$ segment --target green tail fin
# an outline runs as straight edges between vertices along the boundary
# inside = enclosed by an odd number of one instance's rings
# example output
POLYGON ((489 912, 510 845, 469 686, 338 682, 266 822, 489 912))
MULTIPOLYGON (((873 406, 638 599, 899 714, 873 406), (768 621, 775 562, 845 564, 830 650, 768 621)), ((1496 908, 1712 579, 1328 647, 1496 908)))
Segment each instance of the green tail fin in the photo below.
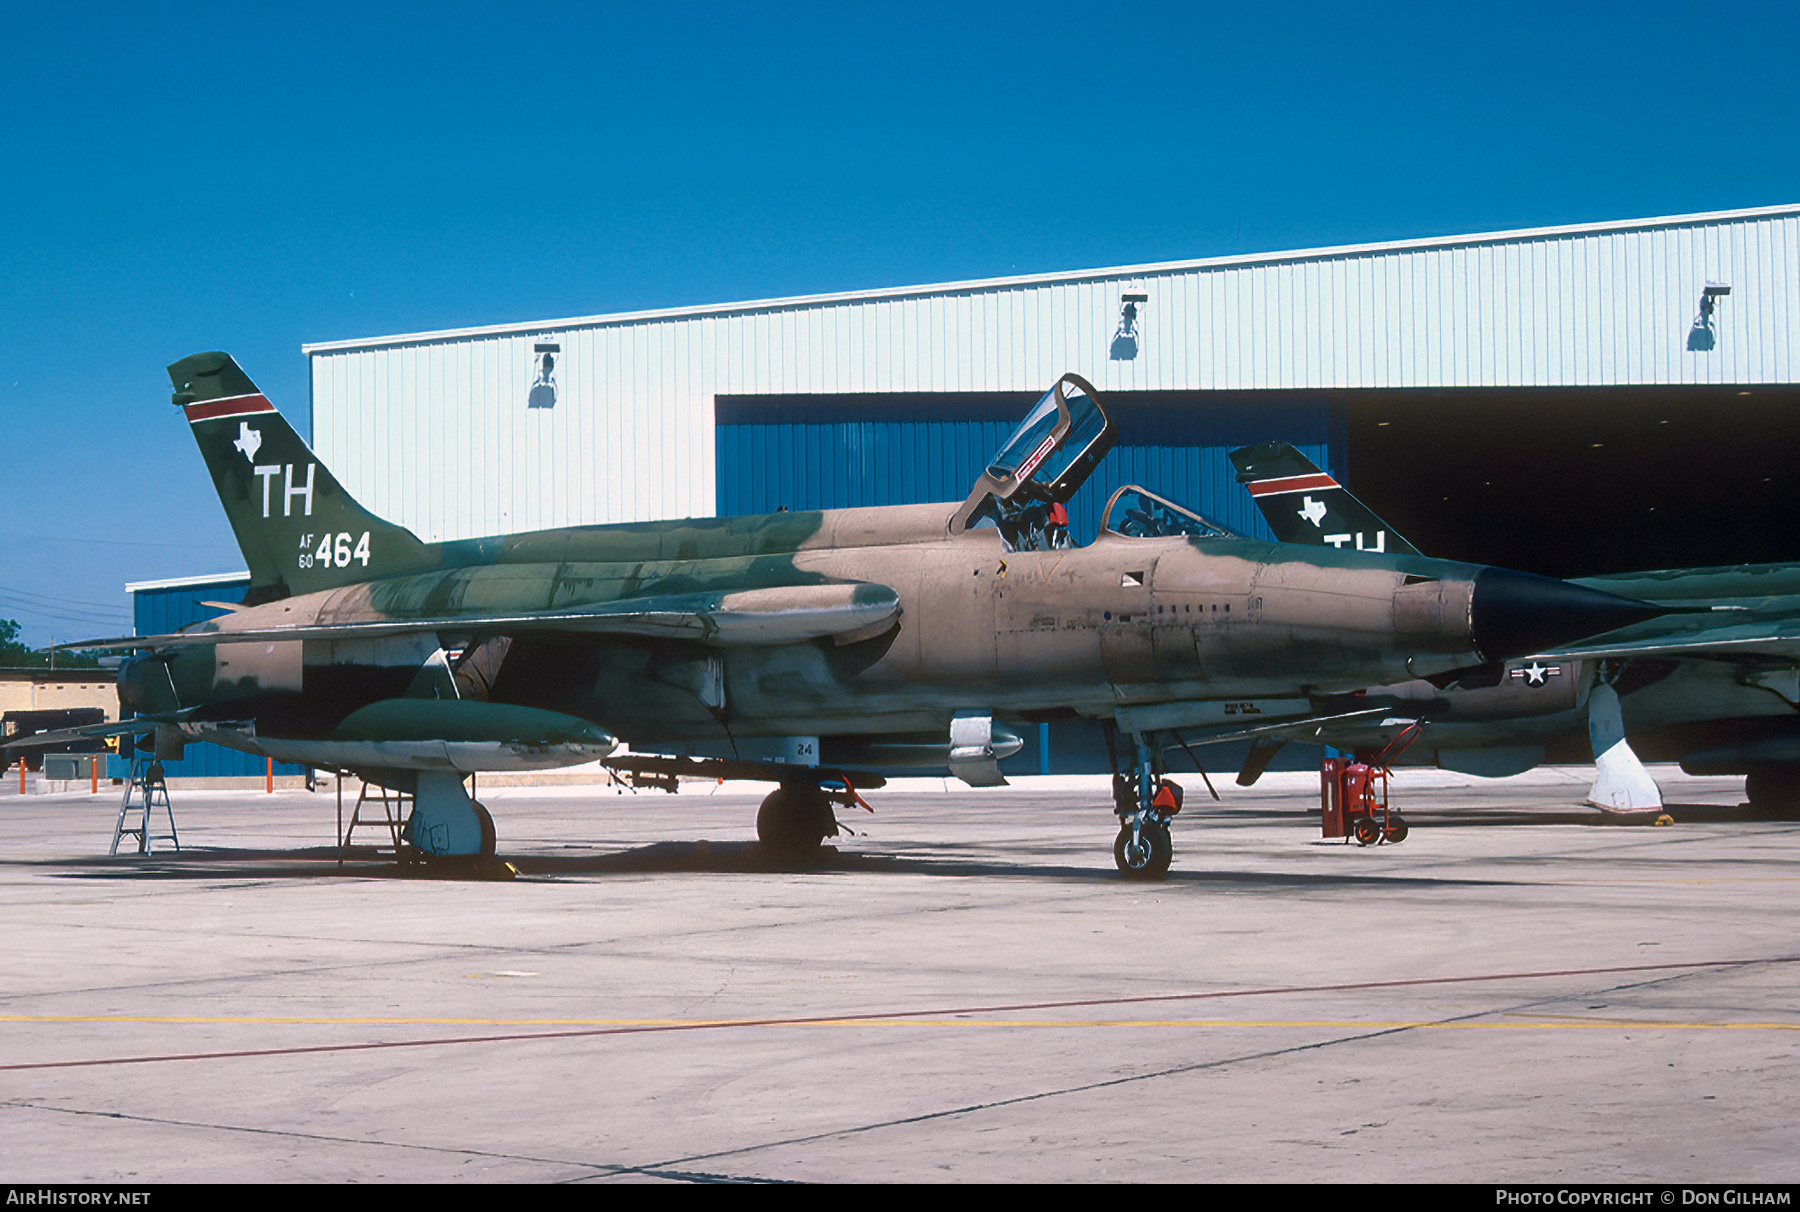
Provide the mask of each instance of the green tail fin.
POLYGON ((175 389, 172 402, 184 410, 252 576, 249 602, 259 602, 340 587, 389 575, 434 567, 439 563, 436 547, 422 543, 411 531, 375 517, 354 500, 229 355, 211 351, 187 357, 167 367, 175 389))
POLYGON ((1285 442, 1276 441, 1235 449, 1228 454, 1237 470, 1237 482, 1245 484, 1278 539, 1285 543, 1420 555, 1411 544, 1297 449, 1285 442))

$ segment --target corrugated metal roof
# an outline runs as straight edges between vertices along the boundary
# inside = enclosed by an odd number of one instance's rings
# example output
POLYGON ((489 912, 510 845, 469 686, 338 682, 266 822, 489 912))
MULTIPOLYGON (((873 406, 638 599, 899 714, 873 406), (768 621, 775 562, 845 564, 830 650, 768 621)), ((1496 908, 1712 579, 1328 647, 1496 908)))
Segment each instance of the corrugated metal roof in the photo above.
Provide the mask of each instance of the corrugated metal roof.
POLYGON ((1646 218, 1248 254, 886 288, 646 310, 310 343, 302 345, 303 354, 379 348, 386 346, 515 334, 539 334, 577 328, 903 299, 929 295, 952 295, 1044 285, 1166 275, 1175 273, 1361 257, 1399 252, 1458 248, 1662 228, 1705 225, 1800 214, 1800 203, 1782 205, 1646 218))

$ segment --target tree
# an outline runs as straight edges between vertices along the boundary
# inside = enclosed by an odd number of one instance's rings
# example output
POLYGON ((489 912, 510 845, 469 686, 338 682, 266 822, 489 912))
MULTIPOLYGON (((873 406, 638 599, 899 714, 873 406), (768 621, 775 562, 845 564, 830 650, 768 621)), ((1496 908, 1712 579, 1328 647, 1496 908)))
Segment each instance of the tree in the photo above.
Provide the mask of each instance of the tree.
MULTIPOLYGON (((50 665, 50 653, 46 650, 33 650, 17 639, 22 626, 14 619, 0 619, 0 667, 42 668, 50 665)), ((61 652, 56 655, 55 665, 59 668, 92 668, 98 665, 101 652, 61 652)))
POLYGON ((20 631, 20 624, 14 619, 0 619, 0 666, 22 666, 28 663, 28 659, 32 654, 17 638, 20 631))

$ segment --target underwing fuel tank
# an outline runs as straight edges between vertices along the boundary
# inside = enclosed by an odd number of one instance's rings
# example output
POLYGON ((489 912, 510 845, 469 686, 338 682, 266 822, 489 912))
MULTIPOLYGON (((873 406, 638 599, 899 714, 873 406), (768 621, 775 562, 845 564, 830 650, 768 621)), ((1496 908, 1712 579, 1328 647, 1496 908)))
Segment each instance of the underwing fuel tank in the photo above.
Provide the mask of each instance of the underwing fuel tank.
MULTIPOLYGON (((601 759, 616 749, 618 740, 586 720, 545 709, 478 701, 397 698, 378 701, 354 711, 322 739, 254 738, 255 750, 281 761, 337 768, 467 772, 482 770, 532 770, 601 759)), ((229 729, 206 729, 203 725, 196 738, 239 748, 229 729)))
POLYGON ((587 720, 539 708, 479 701, 395 698, 374 702, 351 713, 331 732, 334 740, 373 742, 408 742, 437 739, 455 742, 491 742, 541 746, 577 744, 611 751, 617 741, 587 720))

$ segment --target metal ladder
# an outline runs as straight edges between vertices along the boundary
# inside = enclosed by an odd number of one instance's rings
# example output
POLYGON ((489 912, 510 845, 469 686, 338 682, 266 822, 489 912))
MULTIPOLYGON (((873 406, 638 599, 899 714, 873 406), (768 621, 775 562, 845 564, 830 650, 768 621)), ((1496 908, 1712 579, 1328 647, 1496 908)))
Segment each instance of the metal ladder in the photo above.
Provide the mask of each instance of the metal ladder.
POLYGON ((137 854, 148 855, 153 852, 152 818, 157 808, 162 808, 168 823, 167 840, 178 853, 180 847, 162 764, 146 755, 134 755, 109 853, 114 856, 118 855, 121 838, 129 836, 137 839, 137 854), (138 814, 137 824, 131 825, 130 820, 134 812, 138 814))
POLYGON ((377 843, 375 850, 378 855, 391 855, 397 862, 404 862, 409 848, 405 836, 405 828, 411 809, 413 796, 378 785, 363 783, 347 826, 343 824, 342 791, 344 772, 340 771, 336 776, 339 827, 339 844, 338 865, 342 866, 351 846, 351 836, 357 828, 374 829, 387 833, 387 847, 377 843), (365 806, 372 812, 378 803, 381 816, 364 816, 365 806))

